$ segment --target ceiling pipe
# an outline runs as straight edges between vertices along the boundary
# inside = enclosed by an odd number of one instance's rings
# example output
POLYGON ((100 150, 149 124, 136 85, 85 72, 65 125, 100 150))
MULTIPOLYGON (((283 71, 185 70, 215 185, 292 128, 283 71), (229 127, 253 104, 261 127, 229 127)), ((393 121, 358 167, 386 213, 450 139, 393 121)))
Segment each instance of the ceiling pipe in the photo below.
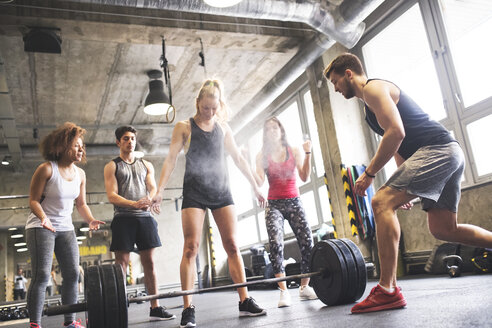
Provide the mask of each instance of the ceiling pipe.
MULTIPOLYGON (((231 128, 237 136, 245 132, 241 131, 251 120, 268 106, 318 58, 336 42, 325 35, 314 36, 312 40, 301 46, 299 52, 256 94, 253 99, 243 106, 241 110, 234 116, 234 120, 230 122, 231 128)), ((354 24, 360 23, 375 9, 384 1, 378 0, 346 0, 338 7, 344 16, 354 24)))
POLYGON ((299 51, 254 97, 254 98, 247 103, 242 108, 233 118, 229 123, 231 128, 235 134, 241 134, 240 130, 246 126, 255 117, 269 105, 292 83, 318 58, 336 42, 323 35, 318 35, 301 47, 299 51))
POLYGON ((65 0, 63 1, 104 5, 166 10, 184 12, 256 19, 288 21, 304 23, 323 34, 337 41, 348 48, 352 48, 360 39, 365 29, 365 25, 360 18, 364 12, 374 10, 384 0, 344 0, 339 6, 331 4, 324 5, 318 1, 260 0, 244 0, 235 6, 224 8, 211 7, 200 0, 168 0, 164 1, 156 0, 65 0))

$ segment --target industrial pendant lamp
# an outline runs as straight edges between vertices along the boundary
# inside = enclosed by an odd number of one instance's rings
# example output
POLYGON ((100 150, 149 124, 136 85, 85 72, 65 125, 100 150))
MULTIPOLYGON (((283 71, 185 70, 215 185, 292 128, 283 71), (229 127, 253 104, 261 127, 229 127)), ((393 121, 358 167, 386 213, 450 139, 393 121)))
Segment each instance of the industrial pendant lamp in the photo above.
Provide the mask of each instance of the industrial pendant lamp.
POLYGON ((149 83, 149 93, 144 104, 144 112, 150 115, 165 115, 166 117, 165 123, 172 123, 174 120, 177 112, 172 104, 172 96, 171 83, 168 64, 165 54, 165 40, 162 36, 162 54, 160 58, 160 65, 164 73, 165 84, 166 84, 168 91, 168 95, 163 91, 164 83, 160 79, 163 75, 161 71, 157 70, 151 70, 147 72, 147 74, 151 80, 149 83))
POLYGON ((165 93, 163 89, 164 85, 163 81, 159 79, 162 77, 162 72, 159 70, 151 70, 147 72, 148 77, 151 79, 149 83, 149 92, 145 100, 144 106, 144 112, 149 115, 165 115, 168 111, 171 106, 169 97, 165 93))
POLYGON ((237 4, 243 0, 204 0, 204 2, 210 6, 214 7, 223 8, 233 6, 237 4))

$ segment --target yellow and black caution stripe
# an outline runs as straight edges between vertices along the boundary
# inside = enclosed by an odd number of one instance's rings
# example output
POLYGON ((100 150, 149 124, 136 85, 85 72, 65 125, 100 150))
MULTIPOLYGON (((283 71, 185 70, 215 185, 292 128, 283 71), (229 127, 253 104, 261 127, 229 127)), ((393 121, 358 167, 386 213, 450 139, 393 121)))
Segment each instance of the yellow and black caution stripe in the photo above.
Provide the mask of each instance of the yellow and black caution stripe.
POLYGON ((347 170, 345 165, 341 164, 341 171, 342 179, 344 187, 344 192, 350 221, 351 227, 352 236, 358 236, 358 230, 355 210, 356 212, 355 204, 347 170))
POLYGON ((332 220, 332 225, 334 229, 334 237, 337 238, 338 238, 337 236, 335 220, 332 205, 331 198, 326 173, 324 175, 324 180, 327 190, 329 204, 332 220))
POLYGON ((132 261, 129 261, 128 264, 128 273, 127 284, 132 285, 134 284, 132 268, 132 261))

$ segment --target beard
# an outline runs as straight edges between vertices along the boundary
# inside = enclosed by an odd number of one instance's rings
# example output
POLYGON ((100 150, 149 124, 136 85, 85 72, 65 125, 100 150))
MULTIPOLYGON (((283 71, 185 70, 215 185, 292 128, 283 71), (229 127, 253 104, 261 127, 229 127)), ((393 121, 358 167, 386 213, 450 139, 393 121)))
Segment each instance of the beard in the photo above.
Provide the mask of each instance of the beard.
POLYGON ((346 99, 350 99, 354 97, 355 96, 355 92, 353 87, 346 81, 345 86, 345 92, 343 92, 343 94, 346 99))

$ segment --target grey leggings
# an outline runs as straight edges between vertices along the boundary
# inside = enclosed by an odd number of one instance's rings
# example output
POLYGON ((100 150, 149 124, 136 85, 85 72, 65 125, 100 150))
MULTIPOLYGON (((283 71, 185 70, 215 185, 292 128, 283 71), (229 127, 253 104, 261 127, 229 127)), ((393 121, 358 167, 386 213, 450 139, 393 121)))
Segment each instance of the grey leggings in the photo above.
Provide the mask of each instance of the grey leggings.
POLYGON ((276 274, 286 272, 283 266, 284 254, 284 219, 288 221, 297 239, 301 255, 301 272, 305 273, 309 272, 309 260, 313 243, 312 233, 308 223, 305 217, 305 212, 299 197, 287 199, 268 200, 268 205, 265 216, 266 226, 269 238, 270 250, 270 256, 274 273, 276 274))
MULTIPOLYGON (((77 304, 78 292, 79 262, 79 250, 74 230, 70 231, 52 232, 43 228, 31 228, 26 230, 26 241, 31 256, 32 278, 28 291, 27 298, 27 306, 31 322, 41 324, 41 317, 44 304, 46 289, 50 278, 54 252, 60 268, 62 276, 62 290, 61 294, 62 304, 77 304)), ((65 322, 75 321, 75 313, 64 314, 65 322)))

